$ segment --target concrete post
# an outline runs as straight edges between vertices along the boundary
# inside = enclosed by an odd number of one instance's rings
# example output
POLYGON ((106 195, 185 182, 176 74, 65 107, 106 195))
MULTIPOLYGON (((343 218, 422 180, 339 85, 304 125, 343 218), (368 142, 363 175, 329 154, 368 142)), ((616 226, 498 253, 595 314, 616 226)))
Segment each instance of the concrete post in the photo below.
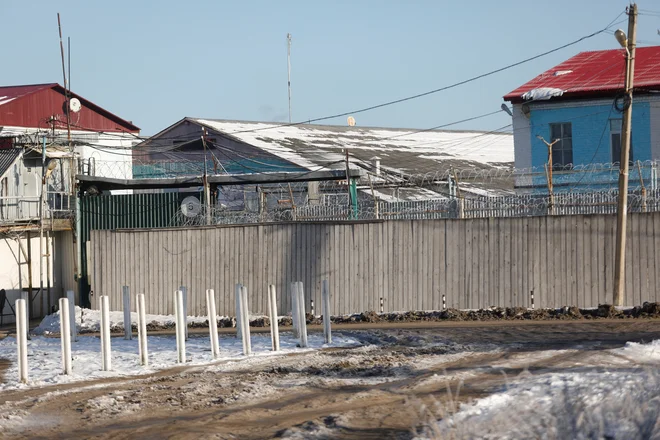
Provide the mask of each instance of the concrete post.
POLYGON ((17 345, 17 353, 18 365, 19 381, 22 383, 27 383, 28 379, 27 339, 28 328, 27 319, 27 303, 25 299, 17 299, 15 303, 16 321, 17 345))
POLYGON ((304 348, 308 347, 307 335, 306 318, 304 287, 302 282, 298 282, 298 297, 297 302, 299 309, 299 313, 298 317, 300 338, 300 347, 304 348))
POLYGON ((217 322, 216 305, 214 293, 214 289, 206 289, 206 299, 208 316, 209 324, 209 333, 212 353, 213 359, 217 359, 219 355, 219 344, 217 326, 217 322))
POLYGON ((177 344, 177 363, 185 363, 185 354, 186 350, 185 345, 185 336, 186 318, 184 310, 183 295, 183 291, 179 290, 175 293, 176 336, 177 344))
POLYGON ((294 338, 298 339, 300 334, 299 331, 299 308, 297 303, 298 301, 298 286, 297 282, 292 282, 290 292, 292 309, 291 307, 292 321, 292 330, 294 338))
POLYGON ((109 307, 109 298, 106 294, 100 297, 101 303, 101 344, 102 366, 102 371, 111 371, 111 339, 110 330, 109 307))
POLYGON ((241 290, 241 300, 242 331, 242 335, 244 347, 244 355, 249 356, 251 353, 251 343, 250 326, 249 315, 248 294, 247 287, 242 285, 241 290))
POLYGON ((279 351, 280 347, 279 335, 278 322, 277 305, 276 294, 276 289, 275 285, 268 285, 269 305, 269 314, 271 331, 272 351, 279 351))
POLYGON ((60 332, 61 342, 62 364, 63 374, 70 375, 72 372, 71 347, 71 341, 68 298, 59 298, 60 316, 60 332))
POLYGON ((146 315, 145 295, 140 293, 137 297, 138 327, 139 353, 140 358, 140 362, 142 366, 148 366, 148 355, 147 338, 146 315))

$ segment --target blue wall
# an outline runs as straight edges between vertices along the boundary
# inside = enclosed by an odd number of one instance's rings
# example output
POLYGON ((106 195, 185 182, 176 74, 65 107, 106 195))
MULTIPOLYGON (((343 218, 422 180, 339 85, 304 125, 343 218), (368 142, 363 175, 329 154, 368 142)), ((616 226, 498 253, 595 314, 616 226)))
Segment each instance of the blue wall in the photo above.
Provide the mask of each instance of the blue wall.
MULTIPOLYGON (((610 119, 622 119, 622 114, 613 108, 611 104, 569 107, 567 103, 558 103, 557 108, 543 109, 532 109, 530 116, 530 130, 532 154, 532 165, 539 173, 533 177, 533 186, 543 186, 547 182, 542 170, 547 161, 547 147, 536 135, 543 136, 546 140, 551 141, 550 124, 571 122, 572 128, 573 166, 612 163, 612 150, 610 138, 610 119)), ((554 172, 553 181, 558 192, 572 190, 577 186, 584 190, 609 189, 616 187, 618 176, 618 166, 616 169, 588 172, 554 172)), ((650 114, 650 106, 648 102, 633 103, 632 138, 633 160, 651 161, 650 114)), ((638 185, 632 179, 639 180, 638 176, 631 168, 630 179, 630 186, 638 185)), ((643 169, 643 176, 647 178, 643 169)))

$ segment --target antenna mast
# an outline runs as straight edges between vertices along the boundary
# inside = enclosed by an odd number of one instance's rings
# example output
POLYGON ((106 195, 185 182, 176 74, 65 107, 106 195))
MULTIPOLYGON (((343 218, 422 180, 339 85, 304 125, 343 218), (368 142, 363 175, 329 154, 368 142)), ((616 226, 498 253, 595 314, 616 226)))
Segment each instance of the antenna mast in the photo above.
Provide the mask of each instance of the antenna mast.
POLYGON ((287 35, 287 51, 288 73, 288 101, 289 119, 289 123, 292 123, 291 110, 291 63, 290 59, 291 53, 291 35, 289 32, 287 35))

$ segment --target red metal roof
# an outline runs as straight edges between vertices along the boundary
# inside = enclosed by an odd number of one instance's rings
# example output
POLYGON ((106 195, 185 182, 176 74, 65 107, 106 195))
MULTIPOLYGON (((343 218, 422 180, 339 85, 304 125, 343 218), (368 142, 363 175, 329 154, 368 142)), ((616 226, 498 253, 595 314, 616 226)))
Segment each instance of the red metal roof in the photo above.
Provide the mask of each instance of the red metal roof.
MULTIPOLYGON (((561 89, 565 93, 559 98, 552 99, 563 99, 581 96, 608 95, 624 90, 625 49, 584 52, 580 53, 547 71, 504 96, 504 100, 515 102, 523 102, 522 95, 531 90, 543 87, 561 89)), ((660 46, 636 48, 634 86, 635 90, 656 87, 660 87, 660 46)))
MULTIPOLYGON (((57 83, 11 86, 0 87, 0 125, 26 127, 46 128, 50 125, 45 121, 54 116, 62 120, 66 119, 63 108, 65 97, 65 89, 57 83)), ((72 129, 77 130, 133 132, 139 132, 139 128, 130 122, 119 117, 75 93, 69 92, 70 97, 74 97, 80 100, 82 107, 81 111, 76 114, 72 129)))

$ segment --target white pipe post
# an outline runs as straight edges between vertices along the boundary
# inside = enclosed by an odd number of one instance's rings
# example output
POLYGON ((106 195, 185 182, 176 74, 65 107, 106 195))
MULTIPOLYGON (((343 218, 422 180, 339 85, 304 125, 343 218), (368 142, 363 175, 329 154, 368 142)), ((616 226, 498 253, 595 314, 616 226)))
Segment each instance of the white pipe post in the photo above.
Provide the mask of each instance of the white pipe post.
POLYGON ((188 327, 187 323, 188 313, 188 302, 187 287, 183 286, 180 286, 180 290, 182 291, 183 297, 183 313, 185 326, 184 331, 185 341, 189 340, 188 339, 188 327))
POLYGON ((181 290, 177 290, 175 296, 176 321, 177 351, 178 356, 177 359, 178 363, 185 363, 185 354, 186 350, 185 345, 185 319, 183 297, 183 293, 181 290))
POLYGON ((384 301, 383 297, 380 297, 380 313, 384 313, 384 301))
POLYGON ((247 287, 243 285, 241 289, 241 293, 242 323, 242 331, 243 343, 245 348, 243 353, 247 356, 251 354, 251 346, 250 323, 249 317, 248 294, 247 287))
POLYGON ((17 351, 18 365, 19 381, 22 383, 27 383, 28 379, 27 342, 27 314, 26 299, 17 299, 15 303, 17 343, 17 351))
POLYGON ((242 338, 241 321, 241 289, 242 285, 238 282, 235 286, 235 301, 236 323, 236 338, 242 338))
POLYGON ((142 366, 148 366, 148 355, 147 338, 146 315, 145 294, 138 294, 136 300, 137 298, 138 326, 138 332, 139 350, 140 362, 142 366))
POLYGON ((328 280, 322 280, 322 310, 323 318, 324 340, 324 344, 329 344, 332 342, 331 329, 330 296, 329 289, 328 280))
POLYGON ((207 308, 209 324, 209 333, 212 352, 213 359, 217 359, 219 355, 219 346, 217 326, 217 322, 216 305, 214 293, 214 289, 206 289, 206 296, 207 308))
POLYGON ((279 335, 278 322, 277 305, 276 294, 276 289, 275 285, 269 285, 269 291, 268 289, 269 299, 269 312, 271 331, 272 351, 279 351, 280 347, 279 335))
POLYGON ((67 295, 69 311, 70 327, 71 340, 74 342, 78 342, 77 333, 76 321, 75 312, 75 295, 73 290, 68 290, 67 295))
POLYGON ((109 307, 109 298, 106 294, 100 297, 101 303, 101 341, 102 363, 102 371, 111 371, 111 343, 110 330, 109 307))
POLYGON ((313 299, 310 299, 310 313, 314 316, 315 316, 315 312, 314 301, 313 299))
POLYGON ((129 286, 122 286, 123 304, 123 311, 124 333, 125 333, 124 338, 126 340, 131 340, 132 338, 131 310, 130 299, 130 291, 129 286))
POLYGON ((61 342, 62 364, 63 374, 68 375, 72 374, 71 355, 71 339, 70 330, 69 311, 68 298, 59 298, 60 316, 60 330, 61 342))
POLYGON ((299 307, 299 319, 300 345, 303 349, 304 348, 308 347, 307 335, 306 318, 305 298, 303 282, 298 281, 298 293, 299 297, 297 302, 299 307))
POLYGON ((291 290, 290 292, 292 309, 291 307, 292 321, 292 330, 294 338, 299 339, 299 309, 297 304, 298 298, 298 286, 297 282, 291 282, 291 290))

